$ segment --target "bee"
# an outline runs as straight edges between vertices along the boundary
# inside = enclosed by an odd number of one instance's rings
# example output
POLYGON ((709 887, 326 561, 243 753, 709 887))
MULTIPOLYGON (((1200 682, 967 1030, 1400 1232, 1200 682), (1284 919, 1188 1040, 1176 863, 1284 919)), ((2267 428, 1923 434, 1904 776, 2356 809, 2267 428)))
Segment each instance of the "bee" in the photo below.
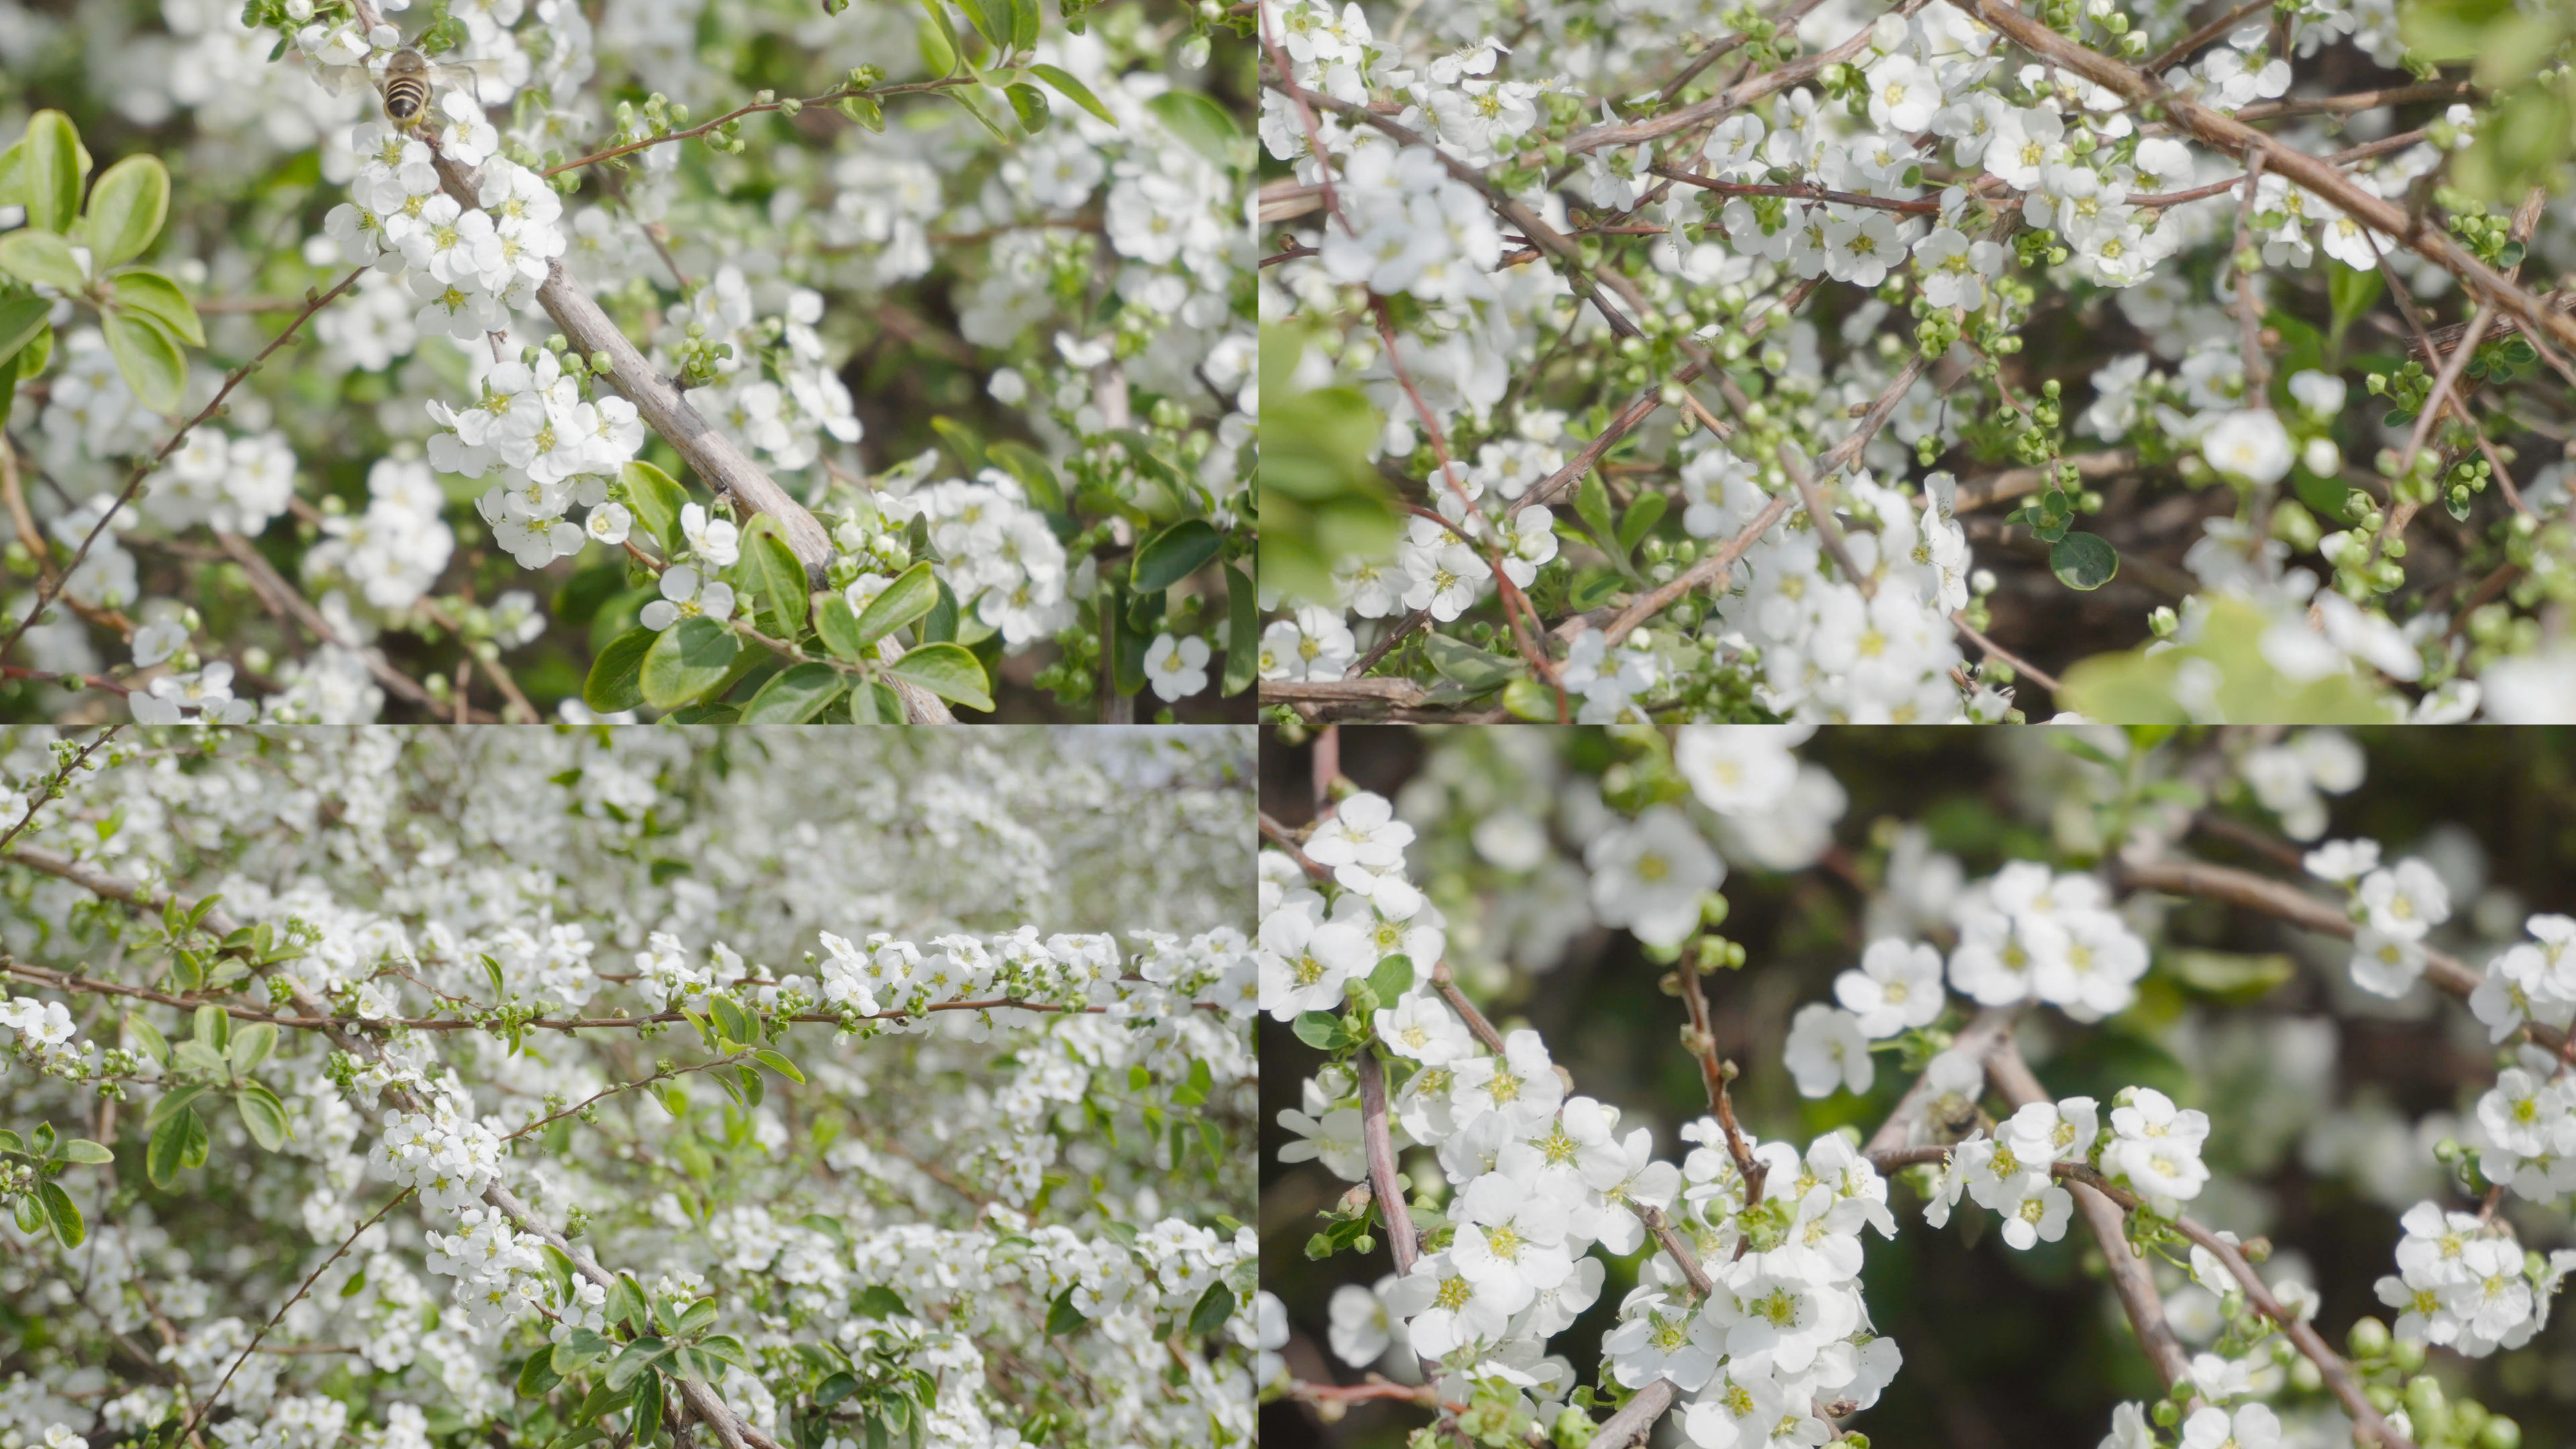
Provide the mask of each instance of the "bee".
POLYGON ((472 95, 479 74, 471 63, 432 63, 416 49, 406 46, 388 55, 379 75, 364 64, 322 67, 318 74, 322 83, 333 95, 346 94, 361 82, 375 88, 382 97, 382 115, 396 127, 405 130, 417 129, 429 115, 434 88, 447 85, 462 86, 472 95))

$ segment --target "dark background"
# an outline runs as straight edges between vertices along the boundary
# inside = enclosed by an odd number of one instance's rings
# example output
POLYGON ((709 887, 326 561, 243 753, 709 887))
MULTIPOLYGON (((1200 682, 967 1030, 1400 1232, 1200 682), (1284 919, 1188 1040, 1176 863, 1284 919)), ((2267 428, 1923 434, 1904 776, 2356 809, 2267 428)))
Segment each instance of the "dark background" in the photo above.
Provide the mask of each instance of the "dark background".
MULTIPOLYGON (((1884 1449, 2096 1444, 2120 1400, 2156 1398, 2159 1386, 2102 1284, 2100 1253, 2078 1221, 2062 1241, 2015 1253, 1994 1240, 1992 1214, 1960 1209, 1946 1231, 1924 1225, 1918 1195, 1892 1186, 1897 1238, 1866 1234, 1865 1297, 1877 1330, 1898 1340, 1905 1364, 1879 1404, 1850 1424, 1884 1449)), ((2038 733, 1868 727, 1824 730, 1798 753, 1831 769, 1851 797, 1826 861, 1791 876, 1731 869, 1726 934, 1750 952, 1748 969, 1708 979, 1719 1049, 1745 1068, 1736 1099, 1750 1133, 1800 1142, 1846 1121, 1873 1128, 1912 1079, 1885 1056, 1865 1098, 1799 1099, 1780 1058, 1789 1017, 1801 1003, 1830 999, 1831 977, 1857 962, 1866 891, 1850 874, 1882 817, 1923 823, 1975 881, 2009 858, 2055 858, 1999 757, 2007 750, 2052 750, 2038 733)), ((2371 835, 2393 861, 2445 820, 2468 827, 2487 850, 2490 882, 2516 891, 2530 912, 2576 907, 2576 742, 2563 730, 2405 727, 2354 733, 2370 757, 2367 783, 2331 804, 2330 838, 2371 835)), ((1627 1125, 1652 1125, 1659 1156, 1677 1163, 1688 1148, 1674 1130, 1707 1110, 1699 1076, 1675 1037, 1685 1015, 1628 935, 1592 929, 1550 973, 1514 977, 1515 996, 1482 1003, 1500 1026, 1535 1026, 1583 1093, 1624 1107, 1627 1125)), ((1350 1383, 1362 1377, 1332 1357, 1325 1335, 1332 1289, 1392 1271, 1386 1251, 1313 1263, 1302 1255, 1316 1212, 1350 1186, 1311 1163, 1281 1167, 1275 1151, 1292 1136, 1275 1124, 1322 1059, 1281 1024, 1262 1019, 1262 1278, 1290 1309, 1292 1375, 1350 1383)), ((2345 1181, 2307 1176, 2295 1146, 2254 1182, 2273 1196, 2272 1240, 2303 1255, 2324 1302, 2317 1326, 2337 1349, 2365 1312, 2391 1321, 2372 1285, 2394 1269, 2395 1214, 2345 1181)), ((2337 1095, 2367 1079, 2407 1118, 2466 1110, 2493 1079, 2494 1063, 2464 1005, 2444 999, 2423 1022, 2338 1019, 2337 1095)), ((2055 1096, 2151 1084, 2213 1115, 2208 1160, 2222 1177, 2233 1172, 2229 1107, 2126 1016, 2089 1029, 2042 1009, 2058 1053, 2037 1070, 2055 1096)), ((2529 1347, 2473 1363, 2437 1349, 2432 1360, 2455 1401, 2464 1393, 2520 1421, 2526 1446, 2563 1443, 2576 1423, 2576 1332, 2556 1318, 2529 1347)), ((1398 1445, 1426 1416, 1412 1405, 1362 1405, 1329 1429, 1310 1407, 1282 1401, 1263 1407, 1265 1449, 1398 1445)), ((1419 770, 1433 730, 1342 727, 1341 770, 1363 787, 1391 795, 1419 770)), ((2166 934, 2171 944, 2288 951, 2297 932, 2249 913, 2194 901, 2173 911, 2166 934)), ((1262 809, 1292 827, 1313 818, 1310 746, 1265 730, 1262 809)), ((1642 1256, 1614 1261, 1595 1308, 1550 1344, 1587 1380, 1642 1256)), ((2209 1017, 2324 1014, 2326 985, 2303 957, 2298 975, 2251 1006, 2194 1002, 2209 1017)), ((2565 1207, 2514 1210, 2526 1248, 2565 1245, 2565 1207)), ((2196 831, 2179 853, 2281 876, 2278 866, 2196 831)), ((1576 759, 1611 757, 1597 732, 1576 730, 1576 759)), ((2157 970, 2141 986, 2149 1005, 2176 992, 2157 970)), ((2227 812, 2271 832, 2271 820, 2242 804, 2227 812)), ((2206 1199, 2186 1210, 2223 1229, 2206 1199)), ((2489 953, 2472 946, 2460 952, 2474 969, 2489 953)), ((2188 734, 2168 750, 2207 743, 2188 734)))

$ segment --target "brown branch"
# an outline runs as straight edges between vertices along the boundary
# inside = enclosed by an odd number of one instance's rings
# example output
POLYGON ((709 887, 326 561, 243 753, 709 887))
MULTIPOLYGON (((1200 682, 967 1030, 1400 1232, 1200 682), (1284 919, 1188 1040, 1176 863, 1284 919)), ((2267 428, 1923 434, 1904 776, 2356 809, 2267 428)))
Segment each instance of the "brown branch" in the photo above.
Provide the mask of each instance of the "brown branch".
MULTIPOLYGON (((2078 1207, 2104 1255, 2112 1284, 2139 1342, 2165 1388, 2188 1382, 2190 1359, 2171 1326, 2147 1262, 2127 1241, 2123 1208, 2097 1186, 2076 1181, 2070 1188, 2078 1207)), ((1997 1092, 2016 1107, 2052 1100, 2029 1070, 2008 1033, 1986 1060, 1987 1073, 1997 1092)))

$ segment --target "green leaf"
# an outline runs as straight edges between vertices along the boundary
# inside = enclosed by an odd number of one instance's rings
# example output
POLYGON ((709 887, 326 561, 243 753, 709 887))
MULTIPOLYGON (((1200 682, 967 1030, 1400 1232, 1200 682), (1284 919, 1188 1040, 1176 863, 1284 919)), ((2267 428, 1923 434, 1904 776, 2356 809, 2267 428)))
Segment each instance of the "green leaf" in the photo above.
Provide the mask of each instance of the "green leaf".
POLYGON ((659 1375, 647 1373, 636 1387, 633 1395, 630 1425, 633 1441, 637 1444, 648 1444, 661 1423, 662 1387, 659 1375))
POLYGON ((1006 9, 999 18, 988 14, 985 0, 956 0, 958 7, 966 16, 977 33, 997 50, 1004 47, 1009 32, 1006 9))
POLYGON ((1024 82, 1015 82, 1003 88, 1005 95, 1024 130, 1033 135, 1043 131, 1051 119, 1051 111, 1045 94, 1035 87, 1024 82))
POLYGON ((59 1153, 60 1160, 68 1163, 89 1164, 111 1164, 114 1159, 113 1151, 106 1145, 86 1139, 70 1139, 63 1144, 59 1153))
POLYGON ((658 709, 671 710, 699 699, 720 684, 731 670, 741 647, 738 640, 714 621, 701 615, 680 619, 651 644, 642 661, 637 682, 644 701, 658 709))
POLYGON ((192 1108, 183 1108, 165 1119, 153 1130, 147 1150, 146 1165, 148 1178, 157 1187, 167 1188, 179 1172, 192 1164, 187 1160, 193 1155, 201 1164, 207 1135, 203 1123, 192 1108))
POLYGON ((281 1102, 267 1088, 254 1085, 243 1088, 235 1097, 237 1110, 245 1126, 263 1149, 272 1152, 278 1151, 290 1133, 289 1123, 281 1102))
POLYGON ((1010 0, 1012 22, 1011 47, 1016 52, 1024 52, 1034 47, 1038 42, 1042 20, 1039 0, 1010 0))
POLYGON ((718 1315, 718 1306, 712 1297, 696 1300, 683 1314, 674 1329, 675 1337, 690 1338, 696 1336, 712 1325, 718 1315))
POLYGON ((818 1410, 828 1410, 850 1397, 860 1387, 858 1379, 851 1373, 844 1371, 829 1375, 818 1384, 814 1393, 814 1404, 818 1410))
POLYGON ((596 657, 585 680, 582 692, 584 704, 597 713, 608 714, 632 710, 643 703, 640 674, 644 658, 663 635, 640 625, 613 639, 596 657))
POLYGON ((930 420, 931 427, 948 446, 964 470, 970 473, 985 467, 986 451, 975 431, 966 425, 943 415, 935 415, 930 420))
POLYGON ((1617 539, 1623 552, 1631 552, 1663 516, 1669 504, 1666 496, 1659 491, 1641 490, 1637 498, 1626 511, 1618 524, 1617 539))
POLYGON ((875 643, 926 614, 938 603, 939 592, 929 563, 914 563, 883 590, 856 619, 854 629, 861 657, 870 655, 875 643))
POLYGON ((101 271, 143 253, 160 233, 165 219, 170 189, 169 175, 158 157, 137 154, 110 166, 98 179, 91 191, 85 219, 88 240, 101 271))
POLYGON ((1203 1105, 1213 1088, 1212 1072, 1204 1060, 1194 1058, 1186 1078, 1174 1088, 1171 1099, 1176 1106, 1191 1107, 1203 1105))
POLYGON ((1242 133, 1233 118, 1221 107, 1201 92, 1174 89, 1148 100, 1147 107, 1180 139, 1221 168, 1231 169, 1236 163, 1236 142, 1242 133))
POLYGON ((1319 1050, 1332 1051, 1349 1044, 1351 1039, 1343 1029, 1339 1017, 1329 1011, 1309 1011, 1299 1015, 1292 1024, 1293 1033, 1302 1041, 1319 1050))
POLYGON ((1617 531, 1612 500, 1600 473, 1596 470, 1586 473, 1576 487, 1575 506, 1577 515, 1605 548, 1616 547, 1617 531))
POLYGON ((531 1354, 523 1363, 517 1379, 517 1394, 523 1398, 540 1398, 564 1380, 551 1364, 552 1351, 531 1354))
POLYGON ((57 1182, 45 1181, 39 1187, 40 1199, 46 1220, 59 1244, 66 1250, 78 1248, 86 1238, 86 1227, 82 1214, 71 1196, 57 1182))
POLYGON ((2112 544, 2096 535, 2082 532, 2069 532, 2055 542, 2050 553, 2051 567, 2061 582, 2071 588, 2088 591, 2101 587, 2117 574, 2118 556, 2112 544))
POLYGON ((210 1090, 205 1084, 193 1084, 175 1088, 167 1092, 148 1117, 147 1126, 156 1130, 172 1117, 185 1110, 197 1098, 210 1090))
POLYGON ((944 78, 954 74, 961 63, 962 46, 940 0, 919 0, 931 24, 916 35, 926 68, 932 78, 944 78))
POLYGON ((605 1316, 609 1321, 623 1323, 631 1329, 640 1330, 647 1326, 649 1309, 645 1294, 631 1273, 620 1273, 616 1284, 610 1288, 605 1307, 605 1316))
POLYGON ((171 278, 145 268, 134 268, 107 279, 119 306, 160 323, 170 335, 198 349, 206 346, 206 325, 196 317, 196 306, 171 278))
POLYGON ((639 1337, 628 1345, 607 1370, 606 1380, 610 1387, 622 1389, 634 1383, 648 1369, 668 1354, 671 1345, 658 1336, 639 1337))
POLYGON ((852 1306, 859 1316, 886 1319, 910 1315, 909 1305, 897 1291, 884 1285, 870 1285, 859 1293, 852 1306))
POLYGON ((754 1059, 785 1077, 800 1084, 804 1083, 806 1078, 790 1059, 774 1049, 762 1048, 753 1053, 754 1059))
POLYGON ((809 608, 808 575, 784 538, 781 526, 773 515, 761 514, 743 531, 737 575, 741 584, 759 596, 762 611, 772 617, 775 633, 791 644, 803 636, 809 608))
POLYGON ((679 521, 688 496, 680 484, 651 463, 638 461, 626 463, 620 473, 630 510, 662 549, 666 558, 676 554, 682 545, 679 521))
POLYGON ((0 371, 5 371, 10 382, 15 380, 14 361, 21 350, 46 328, 51 306, 45 299, 31 295, 0 297, 0 371))
POLYGON ((1138 594, 1159 592, 1187 578, 1217 554, 1222 544, 1222 534, 1203 519, 1184 519, 1161 531, 1138 549, 1131 568, 1131 585, 1138 594))
POLYGON ((923 689, 953 703, 989 713, 993 708, 988 681, 982 665, 970 651, 954 643, 931 643, 913 649, 892 664, 888 671, 893 677, 923 689))
MULTIPOLYGON (((746 1346, 736 1336, 725 1334, 709 1335, 695 1346, 697 1353, 707 1359, 739 1367, 749 1367, 749 1354, 746 1346)), ((709 1378, 720 1377, 710 1368, 709 1378)))
POLYGON ((274 1049, 278 1036, 278 1028, 272 1023, 261 1022, 248 1025, 234 1035, 229 1050, 232 1069, 237 1075, 248 1075, 267 1059, 274 1049))
POLYGON ((1382 1005, 1392 1007, 1400 996, 1411 990, 1415 983, 1416 969, 1409 957, 1402 954, 1393 954, 1381 959, 1368 978, 1368 983, 1382 1005))
POLYGON ((102 317, 103 331, 119 371, 138 400, 150 411, 166 414, 177 412, 183 399, 187 376, 185 358, 175 338, 159 323, 141 314, 111 312, 102 317))
MULTIPOLYGON (((1033 449, 1015 441, 1004 440, 985 445, 987 457, 1010 473, 1022 486, 1032 506, 1042 513, 1061 513, 1065 508, 1061 485, 1048 461, 1033 449)), ((1038 66, 1031 69, 1043 73, 1053 67, 1038 66)))
POLYGON ((823 663, 809 662, 792 666, 771 677, 743 708, 739 721, 746 724, 801 724, 811 722, 839 698, 848 683, 847 677, 823 663))
POLYGON ((747 1044, 757 1039, 758 1027, 751 1014, 738 1003, 724 996, 711 996, 710 1001, 711 1014, 726 1040, 739 1044, 747 1044))
POLYGON ((89 280, 66 238, 48 230, 26 229, 0 238, 0 268, 27 282, 44 284, 67 294, 77 295, 86 290, 89 280))
POLYGON ((58 111, 42 110, 30 119, 21 147, 19 200, 27 207, 27 226, 54 233, 68 232, 77 214, 86 168, 77 132, 68 118, 58 111))
POLYGON ((1226 639, 1226 657, 1220 690, 1221 696, 1233 696, 1251 686, 1258 673, 1260 627, 1255 588, 1240 570, 1229 564, 1224 567, 1228 604, 1228 625, 1226 639))
POLYGON ((2376 304, 2386 285, 2380 269, 2358 270, 2330 258, 2328 264, 2329 293, 2335 329, 2339 333, 2376 304))
POLYGON ((1089 1319, 1075 1307, 1072 1300, 1073 1288, 1067 1288, 1051 1302, 1045 1325, 1045 1332, 1051 1336, 1060 1336, 1076 1332, 1088 1324, 1089 1319))
POLYGON ((230 1015, 221 1007, 207 1003, 196 1008, 193 1017, 193 1032, 195 1040, 205 1045, 220 1056, 228 1047, 230 1035, 230 1015))
POLYGON ((125 1034, 135 1041, 165 1069, 169 1066, 171 1054, 169 1044, 159 1031, 136 1013, 129 1012, 124 1019, 125 1034))
POLYGON ((1206 1336, 1221 1332, 1234 1312, 1235 1298, 1223 1282, 1210 1285, 1194 1306, 1189 1317, 1188 1332, 1195 1336, 1206 1336))
POLYGON ((1029 72, 1106 124, 1116 126, 1118 121, 1081 80, 1056 65, 1036 62, 1027 67, 1029 72))
POLYGON ((854 661, 875 658, 874 651, 864 646, 859 636, 856 617, 850 609, 844 595, 837 592, 823 595, 816 617, 817 634, 835 656, 854 661))
POLYGON ((2159 956, 2159 963, 2175 978, 2195 990, 2241 1002, 2257 999, 2290 980, 2295 973, 2295 963, 2289 955, 2280 953, 2243 953, 2196 949, 2174 949, 2159 956))
POLYGON ((1519 666, 1465 640, 1433 632, 1424 636, 1425 655, 1440 674, 1471 694, 1482 694, 1501 687, 1519 672, 1519 666))
MULTIPOLYGON (((973 641, 959 639, 960 608, 954 595, 945 581, 937 581, 938 599, 930 611, 923 616, 916 631, 916 639, 922 643, 943 642, 969 643, 973 641)), ((991 630, 985 627, 979 637, 989 637, 991 630)), ((980 620, 973 621, 981 628, 980 620)))

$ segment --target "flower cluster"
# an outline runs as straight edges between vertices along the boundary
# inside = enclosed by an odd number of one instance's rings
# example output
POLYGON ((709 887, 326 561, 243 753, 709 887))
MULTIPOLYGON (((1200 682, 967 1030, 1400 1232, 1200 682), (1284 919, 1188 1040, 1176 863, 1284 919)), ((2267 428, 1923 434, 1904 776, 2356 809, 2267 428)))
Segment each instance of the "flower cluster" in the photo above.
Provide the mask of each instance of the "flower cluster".
MULTIPOLYGON (((2566 718, 2570 656, 2527 628, 2576 540, 2539 488, 2561 431, 2457 412, 2474 436, 2425 417, 2441 348, 2365 361, 2344 344, 2355 321, 2453 296, 2528 255, 2565 260, 2569 213, 2522 200, 2548 166, 2485 166, 2505 133, 2486 104, 2451 93, 2359 89, 2348 111, 2325 98, 2357 69, 2433 66, 2439 53, 2380 4, 2322 3, 2205 26, 2184 6, 2093 3, 2062 14, 1968 3, 1776 16, 1632 5, 1599 27, 1579 0, 1543 18, 1480 0, 1425 26, 1326 0, 1264 0, 1274 76, 1259 135, 1297 184, 1264 201, 1263 309, 1294 353, 1288 406, 1369 404, 1338 462, 1391 479, 1406 510, 1373 531, 1317 521, 1305 541, 1326 559, 1277 595, 1266 679, 1305 686, 1278 699, 1353 715, 1382 697, 1348 671, 1490 693, 1525 719, 1558 712, 1511 683, 1564 684, 1591 722, 1656 717, 1998 721, 2029 695, 2020 659, 2093 655, 2097 668, 2039 675, 2060 711, 2109 719, 2566 718), (2103 587, 2126 557, 2157 552, 2159 603, 2105 631, 2039 600, 2103 587), (2411 591, 2407 526, 2434 503, 2480 532, 2474 559, 2430 567, 2473 593, 2411 591), (2239 505, 2198 514, 2167 545, 2138 488, 2229 488, 2239 505), (1954 513, 1977 508, 2045 543, 2025 561, 1986 545, 1975 561, 1954 513), (2246 168, 2224 116, 2260 118, 2300 164, 2246 168), (1615 672, 1576 652, 1605 617, 1648 658, 1615 672), (1469 680, 1454 650, 1405 644, 1420 628, 1494 657, 1469 680), (2439 238, 2390 222, 2408 200, 2445 211, 2439 238), (2142 100, 2165 92, 2197 98, 2187 123, 2142 100), (1539 636, 1501 586, 1499 568, 1538 611, 1539 636), (2061 312, 2078 325, 2045 339, 2024 323, 2061 312), (2499 594, 2537 559, 2554 579, 2499 594)), ((2504 376, 2530 375, 2551 345, 2512 347, 2504 376)), ((2489 322, 2546 304, 2519 290, 2489 322)))
POLYGON ((2401 1220, 2405 1235, 2396 1248, 2398 1273, 2378 1280, 2380 1301, 2400 1312, 2392 1328, 2398 1339, 2444 1345, 2468 1357, 2483 1357, 2502 1348, 2520 1347, 2546 1326, 2550 1304, 2563 1278, 2576 1267, 2576 1249, 2560 1249, 2546 1256, 2525 1251, 2504 1219, 2444 1210, 2427 1201, 2409 1210, 2401 1220))
POLYGON ((2364 839, 2329 842, 2303 857, 2309 874, 2349 890, 2348 911, 2356 926, 2350 969, 2353 981, 2364 990, 2393 999, 2405 996, 2424 972, 2426 936, 2450 917, 2450 894, 2440 875, 2426 861, 2409 858, 2387 868, 2379 867, 2379 843, 2364 839))
POLYGON ((106 993, 32 988, 0 1004, 11 1163, 38 1123, 76 1124, 121 1098, 114 1165, 84 1153, 60 1165, 89 1231, 19 1237, 36 1269, 6 1286, 14 1301, 84 1277, 148 1285, 150 1296, 61 1305, 7 1391, 6 1430, 28 1438, 55 1421, 134 1434, 202 1404, 224 1449, 428 1449, 427 1422, 501 1428, 530 1362, 562 1369, 564 1396, 588 1394, 637 1339, 711 1355, 655 1367, 671 1424, 701 1391, 768 1439, 835 1373, 849 1372, 939 1443, 1007 1444, 1029 1401, 1103 1396, 1069 1421, 1148 1449, 1250 1441, 1256 1262, 1250 1166, 1231 1133, 1253 1110, 1250 749, 1239 733, 1087 741, 1059 735, 887 739, 779 731, 718 769, 715 737, 676 730, 471 730, 432 739, 384 729, 243 730, 190 739, 0 731, 0 800, 38 804, 0 879, 0 950, 72 982, 150 991, 178 946, 223 969, 257 952, 256 1024, 106 993), (883 966, 870 989, 912 1022, 845 1022, 815 978, 827 950, 883 966), (265 1354, 252 1341, 291 1298, 281 1331, 349 1347, 328 1357, 265 1354), (113 1366, 101 1345, 139 1329, 160 1339, 159 1361, 113 1366), (18 864, 19 850, 75 861, 78 882, 18 864), (209 901, 204 924, 123 901, 209 901), (115 1202, 90 1189, 123 1168, 134 1188, 115 1202), (1031 1005, 969 1010, 990 989, 1031 1005), (94 768, 58 774, 90 742, 94 768))
MULTIPOLYGON (((2056 872, 2042 862, 2014 861, 1988 879, 1959 892, 1947 908, 1958 938, 1947 961, 1947 986, 1983 1006, 1998 1007, 2032 1000, 2054 1005, 2077 1021, 2098 1021, 2128 1008, 2149 962, 2146 944, 2111 906, 2099 878, 2088 874, 2056 872)), ((1815 1002, 1799 1009, 1787 1039, 1786 1059, 1803 1095, 1824 1097, 1839 1089, 1866 1091, 1874 1078, 1870 1043, 1933 1024, 1946 1005, 1941 954, 1930 945, 1885 938, 1870 945, 1857 969, 1843 972, 1834 985, 1839 1007, 1815 1002)))
POLYGON ((488 1126, 473 1119, 452 1095, 440 1095, 425 1113, 395 1111, 385 1114, 385 1130, 373 1158, 400 1185, 418 1190, 426 1207, 441 1214, 469 1209, 499 1172, 502 1151, 499 1136, 488 1126))

